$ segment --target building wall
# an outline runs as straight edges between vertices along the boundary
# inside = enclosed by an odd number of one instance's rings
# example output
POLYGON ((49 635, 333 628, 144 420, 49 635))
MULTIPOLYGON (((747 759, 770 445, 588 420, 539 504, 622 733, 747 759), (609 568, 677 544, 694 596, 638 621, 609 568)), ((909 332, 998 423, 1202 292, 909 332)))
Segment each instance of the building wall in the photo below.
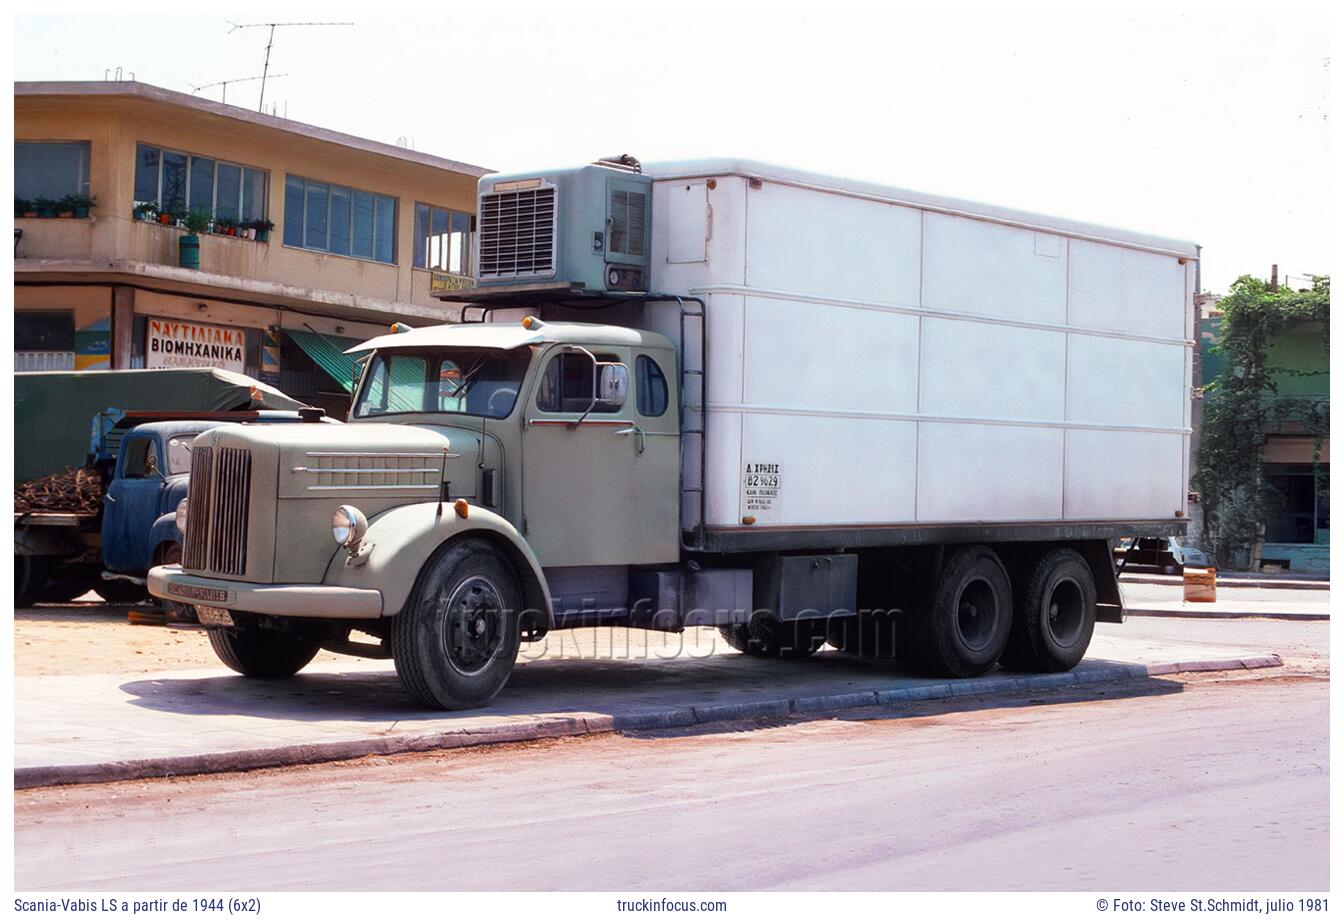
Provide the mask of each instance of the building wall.
MULTIPOLYGON (((1270 484, 1282 483, 1285 476, 1317 479, 1325 498, 1317 500, 1314 516, 1308 508, 1296 508, 1297 515, 1313 527, 1295 542, 1276 541, 1272 532, 1283 529, 1275 526, 1273 507, 1266 523, 1266 541, 1260 544, 1254 564, 1286 567, 1290 573, 1329 574, 1329 526, 1328 507, 1330 447, 1328 438, 1322 444, 1318 455, 1314 439, 1305 434, 1306 428, 1288 411, 1283 419, 1271 418, 1266 430, 1268 435, 1262 456, 1263 472, 1270 484)), ((1323 344, 1324 329, 1317 323, 1305 323, 1274 337, 1266 346, 1267 364, 1283 369, 1272 377, 1278 393, 1268 398, 1288 401, 1283 408, 1291 410, 1295 399, 1329 399, 1329 359, 1323 344)), ((1216 380, 1226 368, 1226 358, 1212 350, 1221 339, 1222 318, 1213 306, 1199 323, 1204 385, 1216 380)), ((1197 507, 1192 515, 1192 528, 1198 534, 1203 512, 1197 507)))
POLYGON ((136 146, 138 142, 260 168, 267 172, 267 217, 277 225, 268 244, 216 235, 202 236, 201 271, 354 294, 360 297, 438 307, 440 303, 429 296, 429 271, 413 269, 414 204, 421 202, 466 213, 474 213, 476 178, 295 134, 149 100, 126 97, 15 97, 15 140, 90 141, 90 192, 98 201, 90 219, 15 219, 23 234, 18 254, 27 258, 141 261, 177 265, 180 230, 133 219, 136 146), (396 265, 290 247, 283 244, 285 176, 291 174, 396 197, 396 265))

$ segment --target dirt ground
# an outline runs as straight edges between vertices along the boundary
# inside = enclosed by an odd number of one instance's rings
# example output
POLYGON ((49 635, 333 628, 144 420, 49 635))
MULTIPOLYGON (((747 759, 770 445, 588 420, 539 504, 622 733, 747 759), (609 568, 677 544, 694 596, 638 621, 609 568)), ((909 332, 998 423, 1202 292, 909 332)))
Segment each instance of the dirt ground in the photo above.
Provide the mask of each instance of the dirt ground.
MULTIPOLYGON (((90 593, 89 600, 59 605, 41 605, 16 611, 14 629, 15 675, 21 677, 115 673, 128 675, 174 670, 223 668, 210 647, 203 629, 189 626, 133 625, 126 619, 129 611, 153 612, 152 606, 109 606, 90 593)), ((715 629, 699 628, 675 634, 607 627, 554 632, 541 643, 525 645, 519 658, 615 658, 712 654, 720 646, 715 629)), ((321 651, 314 662, 348 662, 356 659, 321 651)), ((374 641, 362 635, 356 635, 358 641, 374 641)))
MULTIPOLYGON (((202 629, 192 627, 131 625, 126 619, 130 610, 151 610, 147 607, 112 607, 95 601, 58 605, 45 605, 16 611, 14 627, 14 659, 16 677, 111 673, 132 674, 162 671, 221 667, 202 629)), ((321 651, 315 661, 338 661, 343 657, 321 651)))

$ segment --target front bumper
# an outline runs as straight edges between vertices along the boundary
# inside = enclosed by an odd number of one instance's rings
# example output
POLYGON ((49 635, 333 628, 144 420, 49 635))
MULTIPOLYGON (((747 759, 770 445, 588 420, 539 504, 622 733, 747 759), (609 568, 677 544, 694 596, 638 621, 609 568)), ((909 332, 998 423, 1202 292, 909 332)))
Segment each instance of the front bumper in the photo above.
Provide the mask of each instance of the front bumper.
POLYGON ((383 613, 382 594, 377 590, 318 585, 290 584, 257 584, 224 580, 184 573, 180 565, 162 565, 149 570, 147 580, 149 593, 156 597, 187 604, 201 604, 236 611, 294 617, 331 619, 376 619, 383 613))

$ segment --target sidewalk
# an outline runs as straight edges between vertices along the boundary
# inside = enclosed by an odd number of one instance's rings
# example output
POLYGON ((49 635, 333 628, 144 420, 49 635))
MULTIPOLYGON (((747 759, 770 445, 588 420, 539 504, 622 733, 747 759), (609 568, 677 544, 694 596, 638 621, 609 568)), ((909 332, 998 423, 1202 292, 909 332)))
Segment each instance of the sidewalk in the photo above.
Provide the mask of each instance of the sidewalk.
POLYGON ((350 661, 316 664, 288 682, 248 681, 218 667, 134 675, 20 676, 15 679, 15 782, 16 788, 237 770, 603 732, 642 730, 966 696, 993 698, 994 694, 1119 681, 1142 683, 1160 675, 1192 671, 1276 667, 1280 657, 1233 648, 1128 638, 1102 624, 1093 642, 1090 657, 1071 674, 1025 675, 997 671, 977 680, 955 681, 909 677, 893 671, 891 663, 846 658, 829 651, 805 661, 764 661, 725 651, 708 630, 690 630, 654 644, 622 647, 621 632, 592 640, 578 635, 574 655, 557 654, 521 661, 508 686, 488 709, 459 713, 429 712, 412 707, 389 663, 350 661))
POLYGON ((1136 617, 1244 618, 1257 618, 1299 620, 1330 620, 1329 600, 1296 602, 1250 600, 1237 598, 1212 602, 1186 602, 1182 600, 1158 600, 1146 599, 1126 604, 1126 615, 1136 617))
MULTIPOLYGON (((1226 572, 1218 571, 1217 576, 1218 584, 1233 587, 1315 591, 1330 591, 1330 581, 1328 576, 1313 576, 1280 574, 1226 572)), ((1120 584, 1183 585, 1183 576, 1179 574, 1170 575, 1152 571, 1128 570, 1120 574, 1120 584)))

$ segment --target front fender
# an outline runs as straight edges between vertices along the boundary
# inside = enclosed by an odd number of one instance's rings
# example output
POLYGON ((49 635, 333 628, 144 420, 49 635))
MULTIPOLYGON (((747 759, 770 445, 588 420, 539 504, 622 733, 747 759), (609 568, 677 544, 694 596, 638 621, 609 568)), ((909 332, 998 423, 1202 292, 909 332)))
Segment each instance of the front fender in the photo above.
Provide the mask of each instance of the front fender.
POLYGON ((423 566, 439 548, 449 542, 469 537, 477 537, 494 544, 509 561, 518 576, 528 608, 542 611, 548 627, 554 624, 551 596, 541 566, 527 542, 511 523, 497 514, 476 506, 469 506, 467 518, 459 517, 452 505, 427 502, 396 507, 371 518, 363 543, 370 547, 366 560, 360 565, 348 564, 352 554, 346 549, 339 549, 329 564, 323 583, 354 588, 373 588, 383 593, 383 616, 399 613, 405 605, 423 566))
MULTIPOLYGON (((157 551, 158 547, 165 543, 175 543, 179 545, 182 541, 182 537, 176 525, 175 512, 163 514, 156 519, 150 530, 149 545, 151 556, 157 551)), ((148 564, 153 565, 155 561, 151 558, 148 564)))

